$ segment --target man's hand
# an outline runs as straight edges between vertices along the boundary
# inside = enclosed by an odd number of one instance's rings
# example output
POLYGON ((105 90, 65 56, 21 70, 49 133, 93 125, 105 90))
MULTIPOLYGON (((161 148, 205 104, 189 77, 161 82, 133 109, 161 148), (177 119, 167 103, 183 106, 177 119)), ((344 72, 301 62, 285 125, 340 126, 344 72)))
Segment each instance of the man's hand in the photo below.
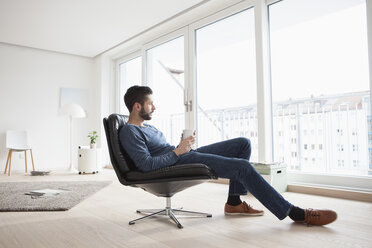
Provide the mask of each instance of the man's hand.
POLYGON ((181 140, 178 147, 174 150, 173 150, 178 156, 189 152, 191 149, 193 144, 195 144, 195 133, 194 131, 194 135, 184 139, 183 140, 181 136, 181 140))

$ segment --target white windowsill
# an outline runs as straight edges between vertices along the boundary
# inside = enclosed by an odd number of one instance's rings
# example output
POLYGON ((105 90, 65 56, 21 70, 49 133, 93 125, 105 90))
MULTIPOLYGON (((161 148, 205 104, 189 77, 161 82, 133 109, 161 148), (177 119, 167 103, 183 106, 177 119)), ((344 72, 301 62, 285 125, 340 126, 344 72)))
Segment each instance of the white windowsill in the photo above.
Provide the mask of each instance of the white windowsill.
POLYGON ((288 185, 294 184, 295 185, 300 185, 318 187, 333 189, 351 190, 356 191, 368 192, 372 192, 372 176, 363 176, 331 175, 318 174, 310 173, 288 172, 287 175, 288 185))

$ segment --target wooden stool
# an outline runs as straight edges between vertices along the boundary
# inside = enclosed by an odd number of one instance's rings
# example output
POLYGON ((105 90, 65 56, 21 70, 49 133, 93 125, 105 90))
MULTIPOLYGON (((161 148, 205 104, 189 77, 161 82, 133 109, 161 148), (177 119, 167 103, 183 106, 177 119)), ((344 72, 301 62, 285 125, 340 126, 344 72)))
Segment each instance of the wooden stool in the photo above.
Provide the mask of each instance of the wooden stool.
POLYGON ((11 161, 13 152, 24 152, 25 154, 25 171, 27 174, 27 150, 30 150, 31 155, 32 163, 33 170, 35 170, 33 157, 32 150, 33 149, 9 149, 8 156, 5 168, 4 174, 8 173, 7 172, 8 166, 9 164, 9 168, 8 175, 9 177, 11 173, 11 161))

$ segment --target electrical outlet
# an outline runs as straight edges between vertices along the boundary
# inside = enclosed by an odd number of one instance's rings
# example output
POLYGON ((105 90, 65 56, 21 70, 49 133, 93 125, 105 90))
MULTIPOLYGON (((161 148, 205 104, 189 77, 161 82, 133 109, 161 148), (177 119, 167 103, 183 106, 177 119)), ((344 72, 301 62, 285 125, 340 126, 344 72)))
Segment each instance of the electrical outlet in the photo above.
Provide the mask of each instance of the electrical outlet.
POLYGON ((19 156, 20 159, 24 159, 24 154, 22 153, 20 153, 19 156))

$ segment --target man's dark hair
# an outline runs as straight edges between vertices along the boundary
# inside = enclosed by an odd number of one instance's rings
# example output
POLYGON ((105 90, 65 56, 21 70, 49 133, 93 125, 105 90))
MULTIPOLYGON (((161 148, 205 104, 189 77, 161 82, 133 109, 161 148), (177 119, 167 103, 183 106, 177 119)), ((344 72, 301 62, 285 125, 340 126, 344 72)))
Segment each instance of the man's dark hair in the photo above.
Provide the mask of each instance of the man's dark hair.
POLYGON ((137 86, 133 86, 128 89, 124 96, 124 100, 125 104, 131 114, 134 104, 137 102, 141 104, 143 107, 143 105, 146 100, 146 96, 153 93, 150 87, 144 86, 139 86, 135 85, 137 86))

